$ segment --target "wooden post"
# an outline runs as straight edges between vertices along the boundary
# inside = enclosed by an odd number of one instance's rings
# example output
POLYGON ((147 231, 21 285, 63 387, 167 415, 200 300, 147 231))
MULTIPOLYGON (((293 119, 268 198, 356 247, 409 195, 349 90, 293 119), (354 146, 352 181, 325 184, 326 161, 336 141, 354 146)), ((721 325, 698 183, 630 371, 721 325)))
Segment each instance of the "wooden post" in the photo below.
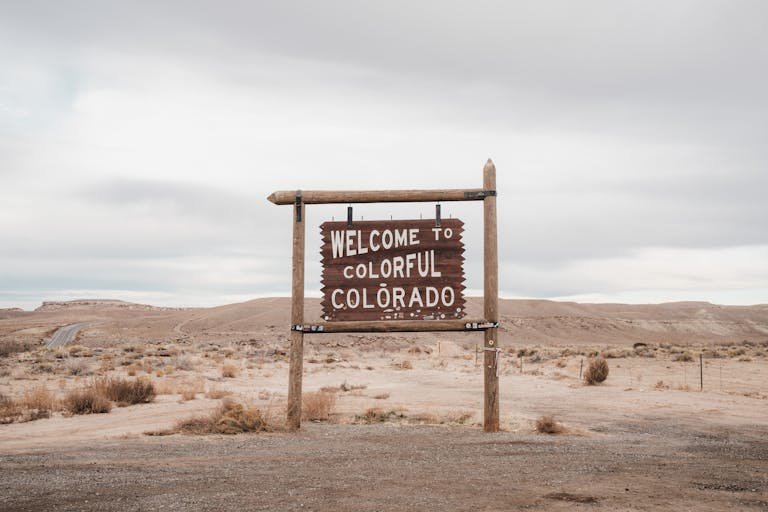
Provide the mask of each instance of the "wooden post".
POLYGON ((703 391, 703 355, 704 354, 700 353, 700 391, 703 391))
MULTIPOLYGON (((483 200, 484 204, 484 311, 486 322, 498 322, 498 259, 496 195, 486 195, 483 200)), ((485 331, 484 336, 484 432, 499 432, 499 386, 497 373, 499 361, 498 352, 498 328, 490 328, 485 331)), ((483 189, 487 191, 496 191, 496 171, 492 160, 488 159, 483 171, 483 189)))
POLYGON ((303 324, 304 302, 304 265, 305 243, 305 220, 304 204, 301 198, 301 192, 297 191, 295 200, 293 230, 292 259, 291 343, 290 354, 289 384, 287 410, 287 425, 290 430, 298 430, 301 425, 302 399, 303 347, 303 332, 294 327, 303 324))

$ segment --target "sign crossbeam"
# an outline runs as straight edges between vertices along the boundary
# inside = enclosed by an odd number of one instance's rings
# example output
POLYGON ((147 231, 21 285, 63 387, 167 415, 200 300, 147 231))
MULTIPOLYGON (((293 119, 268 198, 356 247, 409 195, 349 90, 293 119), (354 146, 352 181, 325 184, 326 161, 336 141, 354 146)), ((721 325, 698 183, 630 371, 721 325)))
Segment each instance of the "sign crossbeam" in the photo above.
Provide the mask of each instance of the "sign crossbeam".
MULTIPOLYGON (((487 197, 496 195, 496 190, 492 189, 479 188, 477 189, 442 189, 426 190, 346 191, 317 191, 305 190, 300 192, 301 201, 305 204, 330 204, 408 202, 478 201, 482 201, 487 197)), ((268 200, 277 205, 283 205, 294 204, 297 199, 297 191, 277 191, 268 196, 268 200)))

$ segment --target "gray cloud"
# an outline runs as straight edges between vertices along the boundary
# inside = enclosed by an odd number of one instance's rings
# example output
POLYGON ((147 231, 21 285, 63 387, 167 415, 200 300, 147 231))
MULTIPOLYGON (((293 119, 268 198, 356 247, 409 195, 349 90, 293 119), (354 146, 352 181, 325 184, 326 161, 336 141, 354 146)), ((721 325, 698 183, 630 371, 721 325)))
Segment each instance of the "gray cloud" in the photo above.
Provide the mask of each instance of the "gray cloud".
MULTIPOLYGON (((766 247, 768 163, 768 39, 764 27, 768 6, 760 1, 676 2, 665 6, 608 0, 588 2, 245 2, 50 3, 29 1, 5 6, 0 29, 0 121, 0 174, 5 179, 0 199, 8 211, 2 229, 0 285, 7 290, 70 288, 179 290, 203 268, 224 268, 196 287, 198 295, 287 290, 288 212, 263 200, 272 189, 474 186, 485 157, 493 156, 499 169, 502 288, 512 295, 554 296, 621 291, 586 262, 618 259, 633 266, 654 250, 695 249, 715 269, 721 249, 766 247), (82 259, 94 260, 91 270, 82 268, 82 259)), ((481 285, 475 270, 481 254, 478 232, 467 229, 469 288, 481 285)), ((469 226, 479 224, 478 211, 455 206, 469 226)), ((395 209, 396 216, 428 214, 430 206, 395 209)), ((360 207, 363 215, 389 215, 393 208, 360 207)), ((311 257, 307 287, 316 287, 318 268, 311 257)), ((662 301, 675 287, 656 285, 662 301)), ((658 267, 642 266, 652 283, 658 267)), ((313 219, 337 212, 325 207, 313 219)), ((317 244, 317 234, 310 229, 307 241, 317 244)))

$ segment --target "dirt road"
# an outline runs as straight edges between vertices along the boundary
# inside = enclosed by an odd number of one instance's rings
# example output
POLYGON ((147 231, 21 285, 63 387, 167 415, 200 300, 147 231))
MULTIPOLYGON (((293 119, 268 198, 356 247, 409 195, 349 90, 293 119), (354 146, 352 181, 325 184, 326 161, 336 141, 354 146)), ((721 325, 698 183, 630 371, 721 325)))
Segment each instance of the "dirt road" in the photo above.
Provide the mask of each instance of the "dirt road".
POLYGON ((340 511, 487 510, 768 510, 768 430, 763 426, 736 432, 720 429, 694 430, 669 418, 647 417, 641 421, 615 422, 582 436, 549 436, 531 433, 508 432, 490 435, 468 427, 405 426, 394 424, 360 425, 309 425, 299 434, 242 435, 235 437, 139 437, 76 443, 67 447, 0 456, 0 509, 7 510, 336 510, 340 511))

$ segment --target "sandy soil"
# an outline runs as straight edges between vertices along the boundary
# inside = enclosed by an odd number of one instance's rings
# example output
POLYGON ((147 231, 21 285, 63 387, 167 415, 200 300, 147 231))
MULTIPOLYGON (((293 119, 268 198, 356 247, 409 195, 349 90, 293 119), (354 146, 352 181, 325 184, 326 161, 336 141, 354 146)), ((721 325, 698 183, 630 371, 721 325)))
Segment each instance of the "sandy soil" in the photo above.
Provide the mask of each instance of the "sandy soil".
MULTIPOLYGON (((256 336, 244 339, 214 330, 221 325, 204 310, 142 311, 128 323, 157 316, 176 337, 144 342, 121 340, 117 326, 104 343, 80 339, 87 346, 25 350, 0 359, 0 393, 17 399, 41 384, 60 398, 99 375, 127 377, 128 372, 154 381, 160 393, 154 403, 114 408, 111 413, 69 417, 55 411, 52 418, 0 426, 0 510, 216 510, 235 508, 262 510, 574 510, 768 510, 768 343, 716 340, 701 344, 657 342, 634 350, 629 342, 586 344, 584 332, 574 330, 575 343, 517 343, 504 352, 501 362, 501 416, 504 433, 482 433, 482 368, 475 363, 475 344, 481 336, 390 337, 306 338, 304 391, 335 388, 336 404, 329 423, 306 423, 300 433, 149 437, 142 433, 172 428, 179 419, 208 413, 222 402, 204 396, 212 390, 228 390, 235 400, 255 404, 278 422, 284 415, 288 365, 283 344, 256 336), (604 353, 612 370, 605 384, 586 387, 579 378, 580 366, 594 352, 604 353), (401 418, 378 424, 358 424, 356 417, 372 407, 396 411, 401 418), (543 415, 551 415, 565 427, 564 435, 537 434, 533 423, 543 415), (704 390, 699 392, 699 353, 703 356, 704 390), (183 389, 195 389, 194 400, 182 400, 183 389), (224 366, 235 367, 235 378, 223 377, 224 366)), ((43 332, 55 323, 48 317, 89 319, 60 311, 44 312, 39 326, 27 317, 23 329, 43 332)), ((236 318, 250 308, 226 312, 227 325, 256 321, 236 318)), ((277 313, 262 312, 262 331, 280 330, 270 323, 277 313)), ((84 309, 111 320, 101 326, 114 325, 116 313, 84 309)))

